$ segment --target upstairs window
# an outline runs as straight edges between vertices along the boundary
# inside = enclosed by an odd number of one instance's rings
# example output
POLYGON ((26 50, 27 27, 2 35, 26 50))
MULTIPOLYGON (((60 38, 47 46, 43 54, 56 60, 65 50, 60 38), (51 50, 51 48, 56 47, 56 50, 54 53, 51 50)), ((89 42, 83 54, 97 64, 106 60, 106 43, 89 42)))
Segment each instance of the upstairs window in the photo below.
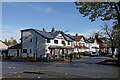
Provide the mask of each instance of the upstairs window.
POLYGON ((54 40, 54 43, 57 44, 58 44, 58 40, 54 40))
POLYGON ((30 39, 30 42, 32 42, 32 39, 30 39))
POLYGON ((70 45, 70 42, 68 42, 68 45, 70 45))
POLYGON ((50 43, 50 39, 47 39, 47 43, 50 43))
POLYGON ((65 44, 65 41, 62 41, 62 44, 65 44))

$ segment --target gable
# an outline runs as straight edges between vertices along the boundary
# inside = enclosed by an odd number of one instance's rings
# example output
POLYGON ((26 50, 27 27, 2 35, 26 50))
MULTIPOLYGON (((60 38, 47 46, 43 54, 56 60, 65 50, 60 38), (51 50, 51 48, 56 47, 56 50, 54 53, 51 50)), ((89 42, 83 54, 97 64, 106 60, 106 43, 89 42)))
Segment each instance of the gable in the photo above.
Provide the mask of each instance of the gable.
POLYGON ((0 50, 3 50, 8 48, 8 47, 4 42, 0 41, 0 50))

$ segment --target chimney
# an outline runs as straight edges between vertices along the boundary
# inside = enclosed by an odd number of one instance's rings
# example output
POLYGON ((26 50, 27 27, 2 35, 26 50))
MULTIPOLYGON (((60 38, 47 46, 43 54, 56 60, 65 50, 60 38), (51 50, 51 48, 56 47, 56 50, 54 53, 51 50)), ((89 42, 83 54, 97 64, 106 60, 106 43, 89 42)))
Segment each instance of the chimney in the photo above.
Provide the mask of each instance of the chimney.
POLYGON ((69 33, 68 35, 70 35, 69 33))
POLYGON ((76 33, 76 36, 78 36, 78 33, 76 33))
POLYGON ((97 35, 96 33, 95 38, 98 38, 98 34, 97 35))
POLYGON ((54 29, 53 27, 51 32, 55 32, 55 27, 54 29))
POLYGON ((46 30, 47 29, 43 28, 43 31, 46 32, 46 30))

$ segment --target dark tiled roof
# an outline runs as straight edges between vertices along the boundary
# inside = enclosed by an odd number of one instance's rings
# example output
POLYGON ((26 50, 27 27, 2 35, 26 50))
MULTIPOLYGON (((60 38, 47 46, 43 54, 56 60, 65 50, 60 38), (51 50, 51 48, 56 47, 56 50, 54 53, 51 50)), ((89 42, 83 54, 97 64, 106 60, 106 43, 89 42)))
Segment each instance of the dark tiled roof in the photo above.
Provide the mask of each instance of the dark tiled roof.
MULTIPOLYGON (((43 37, 47 39, 53 39, 58 35, 62 32, 61 31, 49 32, 45 32, 40 30, 34 29, 27 29, 25 30, 20 30, 23 31, 33 30, 34 31, 43 37)), ((65 35, 67 34, 62 34, 64 38, 68 41, 74 41, 71 39, 67 36, 65 35)))
POLYGON ((54 39, 59 33, 60 35, 61 31, 57 31, 55 32, 49 32, 54 39))
POLYGON ((67 36, 73 40, 75 40, 75 37, 71 35, 67 34, 65 35, 67 36))
POLYGON ((7 49, 21 49, 21 44, 17 44, 17 45, 12 46, 7 49))
POLYGON ((75 40, 73 40, 69 37, 64 34, 63 36, 66 40, 71 42, 73 41, 75 40))

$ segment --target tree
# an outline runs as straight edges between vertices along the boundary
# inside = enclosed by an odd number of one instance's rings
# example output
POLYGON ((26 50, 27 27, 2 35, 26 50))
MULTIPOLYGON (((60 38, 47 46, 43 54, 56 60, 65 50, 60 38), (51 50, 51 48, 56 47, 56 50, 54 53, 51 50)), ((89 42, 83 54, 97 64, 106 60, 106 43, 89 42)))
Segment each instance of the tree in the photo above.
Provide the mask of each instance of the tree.
POLYGON ((117 24, 113 26, 114 31, 113 35, 114 33, 113 37, 114 35, 114 41, 115 45, 119 50, 118 59, 117 63, 120 64, 120 24, 117 24))
POLYGON ((119 24, 120 22, 120 1, 118 2, 75 2, 76 5, 78 10, 79 10, 80 13, 84 15, 83 17, 89 16, 89 18, 91 21, 91 22, 96 20, 96 18, 99 18, 104 21, 106 20, 110 20, 113 19, 118 21, 119 24))
POLYGON ((12 43, 9 39, 7 44, 9 45, 13 44, 12 43))
POLYGON ((14 45, 18 44, 16 40, 14 39, 12 42, 13 46, 14 45))
POLYGON ((115 53, 114 52, 116 47, 116 43, 115 36, 113 36, 117 34, 115 34, 115 30, 111 27, 110 27, 105 23, 103 27, 102 25, 102 29, 98 32, 101 37, 105 37, 107 40, 107 44, 110 44, 111 46, 112 52, 112 56, 114 60, 115 58, 115 53))
MULTIPOLYGON (((89 16, 89 18, 91 21, 91 22, 96 20, 96 18, 99 18, 104 21, 114 19, 112 20, 117 20, 117 22, 117 27, 119 27, 120 27, 120 26, 118 26, 118 24, 120 24, 120 1, 118 2, 80 2, 76 1, 75 3, 77 7, 77 9, 78 9, 80 13, 84 15, 83 17, 89 16)), ((119 41, 120 43, 120 40, 117 38, 116 38, 112 40, 119 41)), ((120 58, 120 47, 119 49, 119 56, 120 58)), ((119 59, 120 59, 119 57, 118 59, 119 62, 120 60, 119 59)), ((112 33, 116 33, 117 32, 114 32, 112 33)), ((113 29, 115 29, 114 27, 113 29)), ((119 34, 115 34, 117 35, 119 34)))
POLYGON ((7 44, 8 44, 7 39, 5 39, 4 43, 7 44))

